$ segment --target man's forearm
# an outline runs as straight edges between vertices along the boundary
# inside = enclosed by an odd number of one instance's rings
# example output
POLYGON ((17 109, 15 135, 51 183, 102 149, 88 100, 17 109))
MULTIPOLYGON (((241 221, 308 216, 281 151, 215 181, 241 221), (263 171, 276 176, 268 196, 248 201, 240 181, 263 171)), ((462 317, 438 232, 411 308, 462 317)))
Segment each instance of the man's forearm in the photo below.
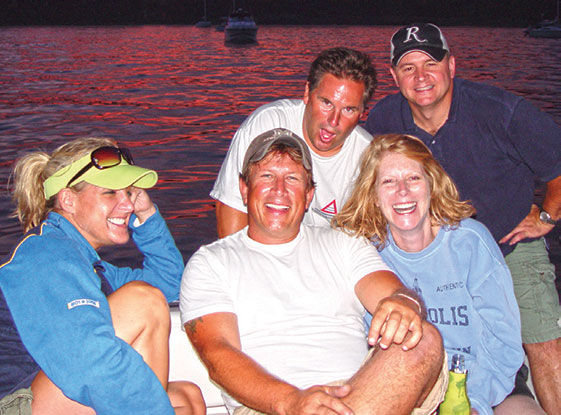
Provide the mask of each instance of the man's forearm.
POLYGON ((418 295, 415 291, 408 288, 401 288, 397 290, 391 295, 408 299, 410 301, 415 304, 419 311, 419 313, 422 319, 425 320, 427 316, 426 306, 422 297, 418 295))
POLYGON ((237 316, 232 313, 222 313, 218 312, 199 317, 185 323, 185 330, 196 351, 207 368, 210 378, 218 384, 234 398, 244 405, 269 414, 284 414, 282 404, 289 400, 287 397, 298 392, 298 389, 287 383, 280 380, 269 373, 249 356, 241 351, 241 344, 237 322, 237 316))
POLYGON ((273 376, 243 352, 228 345, 218 345, 210 350, 201 352, 201 358, 208 369, 210 378, 222 387, 229 394, 239 402, 246 406, 268 414, 282 414, 284 405, 288 400, 288 396, 298 392, 297 388, 273 376))
POLYGON ((543 203, 542 205, 544 210, 548 212, 553 219, 557 220, 561 219, 561 176, 560 176, 552 180, 547 183, 547 188, 543 203))
MULTIPOLYGON (((554 225, 542 222, 540 218, 540 210, 536 204, 532 204, 530 211, 526 217, 512 230, 506 235, 499 240, 499 244, 506 243, 513 245, 527 238, 536 238, 544 236, 554 228, 554 225)), ((561 175, 547 183, 547 190, 542 205, 542 209, 546 211, 554 220, 561 220, 561 175)))
POLYGON ((374 314, 379 302, 383 299, 390 296, 404 287, 398 277, 392 271, 377 271, 364 276, 355 286, 355 293, 365 308, 367 310, 372 314, 374 314))

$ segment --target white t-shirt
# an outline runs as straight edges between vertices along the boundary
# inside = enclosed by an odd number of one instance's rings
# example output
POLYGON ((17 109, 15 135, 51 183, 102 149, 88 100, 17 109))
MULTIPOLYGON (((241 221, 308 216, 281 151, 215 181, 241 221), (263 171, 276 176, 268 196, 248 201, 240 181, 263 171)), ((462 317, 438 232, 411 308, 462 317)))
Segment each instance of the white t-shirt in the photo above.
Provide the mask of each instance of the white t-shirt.
POLYGON ((348 378, 358 370, 368 352, 363 319, 365 310, 354 292, 355 285, 362 277, 379 270, 389 270, 374 247, 364 239, 353 238, 339 231, 328 228, 302 225, 298 236, 288 243, 276 245, 261 244, 247 237, 247 227, 232 235, 200 248, 190 259, 184 272, 181 285, 180 306, 182 323, 201 316, 217 312, 229 312, 237 314, 242 350, 271 373, 300 388, 348 378))
MULTIPOLYGON (((303 138, 303 119, 305 106, 302 100, 295 100, 283 99, 261 106, 244 121, 235 134, 212 190, 210 196, 233 208, 243 212, 247 212, 246 208, 243 203, 239 189, 239 175, 241 171, 245 153, 251 141, 260 134, 271 129, 280 127, 288 129, 303 138)), ((328 157, 323 157, 317 154, 311 149, 314 178, 317 185, 315 195, 309 209, 304 218, 304 223, 329 227, 331 219, 342 207, 349 196, 359 170, 360 158, 364 150, 370 143, 372 136, 361 127, 357 125, 345 141, 344 145, 336 155, 328 157)))

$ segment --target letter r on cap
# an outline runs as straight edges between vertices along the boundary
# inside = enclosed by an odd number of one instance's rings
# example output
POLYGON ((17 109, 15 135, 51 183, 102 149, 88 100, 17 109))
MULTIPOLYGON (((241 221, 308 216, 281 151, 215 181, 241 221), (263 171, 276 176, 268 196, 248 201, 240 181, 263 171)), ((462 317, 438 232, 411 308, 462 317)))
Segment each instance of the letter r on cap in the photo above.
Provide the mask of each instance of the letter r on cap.
POLYGON ((419 27, 414 26, 412 27, 407 28, 407 34, 406 38, 403 43, 406 43, 412 40, 411 38, 414 37, 416 41, 421 43, 423 42, 427 42, 427 40, 425 39, 420 39, 417 35, 418 30, 419 32, 419 27))

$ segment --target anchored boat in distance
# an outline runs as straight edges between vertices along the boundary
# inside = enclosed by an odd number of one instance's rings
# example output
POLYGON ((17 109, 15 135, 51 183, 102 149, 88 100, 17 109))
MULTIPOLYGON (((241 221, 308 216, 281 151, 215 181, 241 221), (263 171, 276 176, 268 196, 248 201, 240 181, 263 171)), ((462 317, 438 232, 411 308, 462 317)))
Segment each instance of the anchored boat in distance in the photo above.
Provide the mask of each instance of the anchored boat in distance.
POLYGON ((208 28, 212 26, 212 25, 211 21, 208 20, 207 15, 207 5, 206 0, 204 0, 203 6, 204 12, 203 19, 199 21, 195 24, 196 27, 201 28, 208 28))
POLYGON ((225 44, 252 44, 257 43, 257 34, 258 28, 249 11, 242 8, 236 8, 234 0, 234 5, 233 12, 229 15, 227 23, 224 29, 225 37, 225 44))
POLYGON ((553 20, 545 20, 536 24, 525 29, 525 34, 531 37, 538 38, 561 38, 561 29, 560 10, 560 6, 561 0, 558 0, 557 3, 556 18, 553 20))

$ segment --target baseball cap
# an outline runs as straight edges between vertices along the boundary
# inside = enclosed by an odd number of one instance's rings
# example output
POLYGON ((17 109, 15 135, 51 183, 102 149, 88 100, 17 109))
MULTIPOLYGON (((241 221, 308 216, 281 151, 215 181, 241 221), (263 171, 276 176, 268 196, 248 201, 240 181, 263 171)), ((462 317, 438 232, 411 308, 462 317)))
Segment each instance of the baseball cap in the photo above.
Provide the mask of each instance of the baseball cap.
MULTIPOLYGON (((137 166, 129 163, 123 156, 116 165, 100 169, 93 166, 80 175, 79 181, 74 182, 84 181, 93 185, 113 190, 123 189, 133 185, 136 187, 147 189, 153 187, 157 182, 158 176, 155 171, 137 166)), ((69 185, 69 181, 89 164, 91 164, 92 156, 97 150, 94 150, 69 165, 61 168, 43 182, 45 196, 47 200, 61 190, 69 185)))
POLYGON ((440 29, 436 25, 429 23, 418 23, 405 26, 394 33, 391 39, 391 61, 393 66, 397 66, 403 56, 410 52, 417 51, 428 54, 431 58, 438 62, 442 61, 448 52, 450 51, 446 40, 440 29))
POLYGON ((243 163, 242 173, 246 172, 250 163, 254 163, 263 159, 266 155, 271 147, 276 143, 282 143, 300 150, 302 157, 302 165, 308 170, 312 170, 312 161, 310 152, 308 147, 304 140, 288 129, 280 128, 275 128, 261 134, 254 139, 249 146, 246 152, 243 163))

